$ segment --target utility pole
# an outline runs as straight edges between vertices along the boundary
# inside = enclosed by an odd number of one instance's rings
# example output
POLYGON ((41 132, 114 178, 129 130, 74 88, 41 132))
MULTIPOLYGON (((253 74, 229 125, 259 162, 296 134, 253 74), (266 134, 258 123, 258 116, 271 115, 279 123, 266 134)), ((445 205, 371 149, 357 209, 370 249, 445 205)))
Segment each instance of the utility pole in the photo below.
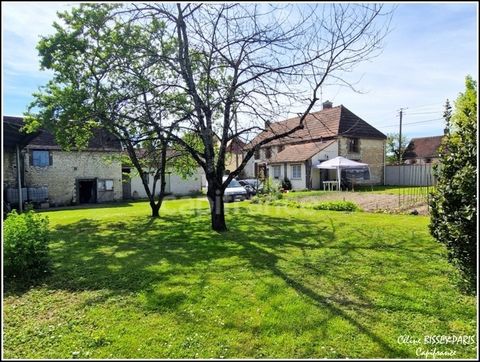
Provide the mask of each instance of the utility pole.
POLYGON ((407 109, 408 108, 400 108, 399 113, 399 120, 400 118, 399 125, 399 141, 398 160, 398 161, 399 166, 402 162, 402 127, 403 111, 407 109))
MULTIPOLYGON (((237 110, 235 107, 234 112, 234 122, 235 134, 236 136, 238 131, 237 128, 238 119, 237 116, 237 110)), ((236 163, 236 168, 240 167, 239 166, 239 156, 237 151, 235 151, 236 163)), ((237 136, 233 139, 232 140, 232 149, 234 145, 235 146, 233 143, 235 142, 236 144, 236 140, 237 136)))
MULTIPOLYGON (((399 127, 399 139, 398 160, 398 185, 402 185, 401 178, 401 174, 402 156, 402 129, 403 111, 408 108, 400 108, 399 113, 399 120, 400 118, 399 127)), ((401 204, 401 199, 400 192, 401 188, 399 188, 398 206, 400 210, 401 204)))

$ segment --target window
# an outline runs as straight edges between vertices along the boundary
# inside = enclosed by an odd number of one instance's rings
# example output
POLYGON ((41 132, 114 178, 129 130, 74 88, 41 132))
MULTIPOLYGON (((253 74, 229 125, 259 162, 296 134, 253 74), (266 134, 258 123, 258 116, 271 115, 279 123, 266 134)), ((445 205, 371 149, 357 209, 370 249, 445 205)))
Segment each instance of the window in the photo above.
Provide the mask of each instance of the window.
POLYGON ((273 176, 275 179, 279 179, 281 175, 280 172, 281 174, 281 167, 279 166, 273 166, 273 176))
POLYGON ((111 179, 99 179, 97 182, 97 190, 100 191, 112 191, 113 189, 113 180, 111 179))
POLYGON ((301 165, 299 164, 297 165, 292 165, 292 179, 300 179, 302 178, 301 171, 301 165))
POLYGON ((348 151, 352 153, 359 153, 359 139, 357 138, 349 138, 348 141, 348 151))
POLYGON ((105 190, 108 191, 112 191, 113 189, 113 180, 105 180, 105 190))
POLYGON ((32 153, 32 157, 31 162, 32 166, 45 167, 50 165, 50 156, 49 151, 37 150, 33 150, 32 153))
POLYGON ((261 159, 260 158, 260 150, 258 149, 256 150, 255 151, 254 156, 255 160, 261 159))
POLYGON ((271 147, 267 147, 265 150, 265 157, 268 159, 270 159, 272 155, 271 152, 271 147))

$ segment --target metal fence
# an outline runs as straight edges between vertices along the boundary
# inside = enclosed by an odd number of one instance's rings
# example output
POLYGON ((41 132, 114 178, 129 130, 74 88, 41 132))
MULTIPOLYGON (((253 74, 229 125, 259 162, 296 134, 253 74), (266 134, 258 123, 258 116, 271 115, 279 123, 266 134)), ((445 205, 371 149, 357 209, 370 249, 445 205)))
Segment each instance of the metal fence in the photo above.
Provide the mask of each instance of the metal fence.
POLYGON ((434 189, 436 184, 436 180, 433 169, 433 164, 416 164, 412 165, 386 166, 385 171, 385 185, 390 186, 398 186, 398 210, 407 209, 414 207, 419 207, 422 205, 428 205, 431 193, 434 189))
POLYGON ((433 186, 437 183, 433 171, 433 164, 420 164, 418 165, 411 165, 389 166, 385 166, 385 185, 392 186, 433 186))

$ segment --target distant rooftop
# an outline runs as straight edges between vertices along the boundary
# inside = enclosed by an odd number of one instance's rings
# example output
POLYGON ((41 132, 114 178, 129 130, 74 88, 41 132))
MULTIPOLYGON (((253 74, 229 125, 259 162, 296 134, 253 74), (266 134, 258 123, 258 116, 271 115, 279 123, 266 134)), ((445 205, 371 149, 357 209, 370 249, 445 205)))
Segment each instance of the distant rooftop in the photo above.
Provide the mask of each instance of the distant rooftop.
POLYGON ((439 158, 439 148, 441 144, 442 140, 444 136, 441 136, 435 136, 416 138, 412 138, 409 144, 406 149, 403 157, 404 159, 427 158, 439 158))
MULTIPOLYGON (((5 147, 15 147, 16 143, 21 147, 35 148, 36 147, 46 149, 62 149, 56 141, 54 135, 50 132, 44 129, 40 129, 39 131, 32 134, 27 134, 19 130, 24 126, 23 117, 7 116, 3 116, 4 134, 4 143, 5 147)), ((87 150, 120 151, 122 148, 120 141, 115 136, 104 130, 100 129, 96 129, 93 136, 90 140, 88 145, 87 150)))
MULTIPOLYGON (((325 108, 320 111, 308 114, 304 121, 304 128, 299 130, 288 136, 269 142, 268 146, 314 141, 326 138, 331 138, 339 136, 345 136, 374 139, 387 139, 386 135, 366 122, 342 105, 334 107, 325 108)), ((271 123, 266 130, 255 137, 247 148, 253 146, 264 139, 274 135, 283 133, 295 127, 299 124, 300 117, 295 117, 283 121, 271 123)))

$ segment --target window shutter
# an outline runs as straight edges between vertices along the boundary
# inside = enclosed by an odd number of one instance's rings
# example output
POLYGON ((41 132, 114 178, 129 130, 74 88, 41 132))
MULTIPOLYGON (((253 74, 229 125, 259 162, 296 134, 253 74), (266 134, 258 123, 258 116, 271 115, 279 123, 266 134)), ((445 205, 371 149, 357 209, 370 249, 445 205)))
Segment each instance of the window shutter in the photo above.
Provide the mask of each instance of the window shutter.
POLYGON ((53 164, 53 156, 51 151, 49 151, 49 165, 52 166, 53 164))

